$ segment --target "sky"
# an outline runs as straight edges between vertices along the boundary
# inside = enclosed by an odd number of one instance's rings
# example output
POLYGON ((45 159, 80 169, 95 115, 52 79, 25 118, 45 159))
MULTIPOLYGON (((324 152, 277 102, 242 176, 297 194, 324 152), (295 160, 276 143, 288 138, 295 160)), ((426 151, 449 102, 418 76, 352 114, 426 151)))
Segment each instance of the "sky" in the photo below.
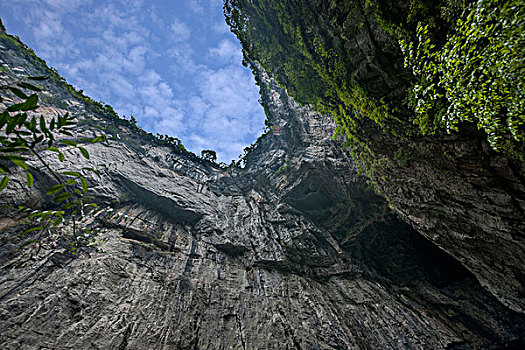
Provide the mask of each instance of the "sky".
POLYGON ((222 0, 0 0, 0 15, 9 33, 17 35, 52 67, 56 68, 67 81, 93 99, 110 104, 121 115, 134 116, 140 126, 148 132, 166 134, 179 138, 187 149, 197 154, 203 149, 217 150, 218 160, 227 163, 238 158, 244 147, 254 142, 264 129, 264 112, 258 101, 259 95, 251 70, 241 65, 242 57, 240 45, 225 23, 222 11, 222 0))

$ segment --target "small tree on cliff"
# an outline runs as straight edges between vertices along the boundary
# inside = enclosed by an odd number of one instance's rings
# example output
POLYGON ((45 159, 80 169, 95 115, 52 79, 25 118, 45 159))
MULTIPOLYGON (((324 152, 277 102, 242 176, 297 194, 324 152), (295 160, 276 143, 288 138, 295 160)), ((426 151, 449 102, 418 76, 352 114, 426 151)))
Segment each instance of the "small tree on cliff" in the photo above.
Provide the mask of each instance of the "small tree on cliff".
POLYGON ((202 149, 201 154, 202 159, 207 160, 212 162, 216 162, 217 158, 217 155, 215 151, 211 150, 203 150, 202 149))

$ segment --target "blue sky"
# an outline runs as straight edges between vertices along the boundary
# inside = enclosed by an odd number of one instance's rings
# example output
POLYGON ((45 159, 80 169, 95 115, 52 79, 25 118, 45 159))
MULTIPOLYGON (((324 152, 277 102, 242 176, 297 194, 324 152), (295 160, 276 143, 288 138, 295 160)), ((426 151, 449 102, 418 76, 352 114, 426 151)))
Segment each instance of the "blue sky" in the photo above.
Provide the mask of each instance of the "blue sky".
POLYGON ((121 116, 133 114, 144 129, 150 132, 171 135, 179 138, 187 148, 199 155, 202 149, 215 149, 221 161, 228 163, 235 158, 262 133, 264 126, 264 111, 258 102, 259 94, 250 70, 241 65, 242 55, 239 43, 228 29, 222 16, 222 0, 159 0, 155 1, 127 0, 0 0, 0 15, 9 33, 17 35, 51 66, 57 69, 67 81, 94 99, 110 103, 121 116))

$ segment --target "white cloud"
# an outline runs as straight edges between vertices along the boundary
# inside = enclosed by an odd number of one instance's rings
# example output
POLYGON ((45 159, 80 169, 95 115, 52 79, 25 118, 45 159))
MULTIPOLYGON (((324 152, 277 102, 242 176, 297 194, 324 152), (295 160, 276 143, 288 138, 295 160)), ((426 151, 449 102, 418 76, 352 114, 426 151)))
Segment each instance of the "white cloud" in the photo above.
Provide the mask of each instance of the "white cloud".
POLYGON ((148 70, 138 78, 139 82, 146 84, 152 85, 157 83, 161 81, 162 79, 160 75, 156 72, 153 70, 148 70))
POLYGON ((198 96, 192 96, 188 101, 189 106, 193 112, 194 113, 199 116, 204 115, 205 112, 210 108, 210 104, 206 103, 202 97, 198 96))
POLYGON ((136 98, 136 89, 130 81, 124 77, 120 75, 115 75, 108 79, 108 84, 111 89, 112 93, 117 96, 121 99, 130 100, 136 98))
POLYGON ((144 117, 151 118, 155 118, 159 117, 159 112, 157 109, 150 106, 145 106, 144 109, 144 114, 143 112, 144 117))
POLYGON ((211 28, 217 33, 220 34, 226 34, 230 32, 230 28, 229 27, 224 20, 222 21, 214 22, 211 28))
POLYGON ((204 8, 202 4, 197 0, 189 0, 189 5, 192 11, 197 14, 201 14, 204 12, 204 8))
POLYGON ((225 23, 221 21, 220 0, 190 0, 184 5, 194 13, 186 22, 161 13, 166 3, 137 0, 115 0, 108 2, 85 0, 19 0, 6 5, 17 9, 20 18, 27 18, 24 22, 34 41, 36 51, 55 67, 74 85, 96 100, 103 100, 111 104, 119 113, 127 115, 133 114, 145 129, 154 133, 167 134, 180 138, 187 147, 199 153, 201 149, 216 149, 219 160, 227 162, 241 153, 243 148, 260 134, 265 114, 257 102, 259 96, 250 71, 240 65, 242 53, 225 23), (210 49, 209 38, 203 34, 203 22, 210 37, 219 39, 210 49))
POLYGON ((241 66, 230 65, 217 70, 205 70, 200 73, 199 94, 188 99, 182 103, 184 111, 184 123, 187 128, 187 133, 183 135, 183 141, 188 140, 194 149, 208 149, 212 148, 216 150, 220 160, 228 162, 239 155, 244 147, 260 134, 264 118, 264 114, 261 107, 258 103, 258 93, 254 83, 254 79, 249 70, 241 66), (198 134, 194 131, 198 129, 198 134))
POLYGON ((183 115, 178 111, 174 109, 164 110, 164 118, 155 122, 154 128, 158 133, 162 134, 175 135, 181 135, 182 123, 183 115))
POLYGON ((190 38, 191 32, 187 24, 175 18, 170 27, 173 35, 172 38, 175 42, 181 42, 186 41, 190 38))
POLYGON ((82 5, 90 5, 92 1, 90 0, 44 0, 43 2, 46 4, 51 6, 64 12, 69 12, 73 11, 77 8, 82 5))
POLYGON ((199 72, 207 69, 206 65, 199 64, 195 62, 195 52, 191 46, 187 43, 178 43, 166 52, 172 58, 172 62, 171 66, 176 78, 180 78, 181 76, 188 75, 195 76, 199 72))
POLYGON ((49 17, 44 20, 40 21, 40 22, 34 30, 34 34, 36 38, 40 40, 44 40, 55 37, 59 37, 64 34, 64 29, 61 22, 58 18, 49 17))
POLYGON ((139 75, 144 71, 145 67, 145 56, 148 50, 146 46, 136 46, 131 49, 127 54, 124 60, 123 64, 123 68, 127 71, 134 74, 139 75))
POLYGON ((219 43, 218 47, 212 48, 209 49, 208 54, 210 57, 218 59, 222 62, 235 63, 239 64, 242 60, 242 52, 240 48, 237 44, 232 41, 228 39, 224 39, 219 43))

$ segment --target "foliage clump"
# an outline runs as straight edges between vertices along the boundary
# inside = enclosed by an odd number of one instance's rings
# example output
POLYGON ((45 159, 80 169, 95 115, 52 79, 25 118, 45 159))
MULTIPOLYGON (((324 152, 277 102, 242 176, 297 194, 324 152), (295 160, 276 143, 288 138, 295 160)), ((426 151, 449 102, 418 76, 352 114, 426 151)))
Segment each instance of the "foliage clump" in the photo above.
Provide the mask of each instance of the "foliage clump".
POLYGON ((202 150, 201 153, 201 158, 208 161, 212 162, 216 162, 217 158, 217 155, 215 151, 211 150, 202 150))
POLYGON ((480 0, 466 8, 442 46, 436 43, 432 23, 418 23, 416 41, 401 40, 406 66, 411 68, 418 80, 413 89, 412 101, 416 116, 414 122, 419 126, 422 134, 430 134, 443 127, 448 132, 457 131, 460 124, 466 122, 473 122, 487 134, 488 143, 496 150, 505 149, 509 144, 509 138, 522 143, 525 139, 525 55, 525 4, 518 0, 504 1, 480 0))
POLYGON ((344 41, 353 35, 352 31, 363 31, 367 25, 364 21, 354 24, 354 19, 364 12, 361 3, 338 0, 333 6, 325 2, 314 4, 289 0, 278 1, 270 0, 253 2, 248 0, 224 0, 224 12, 227 22, 242 44, 245 61, 257 61, 265 71, 299 103, 310 106, 322 113, 332 114, 338 125, 340 133, 345 135, 355 157, 364 158, 364 153, 369 153, 368 140, 358 129, 363 120, 371 120, 373 124, 380 128, 384 126, 387 119, 394 124, 398 123, 389 106, 380 102, 375 90, 362 87, 367 83, 359 80, 352 68, 352 53, 345 49, 346 45, 344 41), (325 26, 324 21, 330 22, 334 27, 325 26))
POLYGON ((226 20, 241 42, 246 57, 259 63, 299 103, 311 105, 320 112, 332 114, 338 126, 338 133, 343 134, 354 151, 354 158, 378 158, 370 148, 374 133, 381 132, 394 140, 432 134, 438 131, 457 132, 462 124, 473 123, 486 134, 491 147, 511 155, 520 156, 524 147, 524 61, 524 4, 519 0, 498 1, 494 0, 411 0, 409 6, 403 6, 406 2, 392 2, 369 0, 365 2, 335 0, 330 2, 224 0, 224 9, 226 20), (354 66, 367 63, 353 57, 364 52, 352 48, 356 40, 367 37, 374 48, 373 63, 366 66, 354 66), (378 42, 371 14, 388 35, 400 42, 403 52, 394 44, 378 42), (392 85, 381 83, 381 74, 387 74, 392 85), (405 58, 405 70, 399 65, 405 58))

